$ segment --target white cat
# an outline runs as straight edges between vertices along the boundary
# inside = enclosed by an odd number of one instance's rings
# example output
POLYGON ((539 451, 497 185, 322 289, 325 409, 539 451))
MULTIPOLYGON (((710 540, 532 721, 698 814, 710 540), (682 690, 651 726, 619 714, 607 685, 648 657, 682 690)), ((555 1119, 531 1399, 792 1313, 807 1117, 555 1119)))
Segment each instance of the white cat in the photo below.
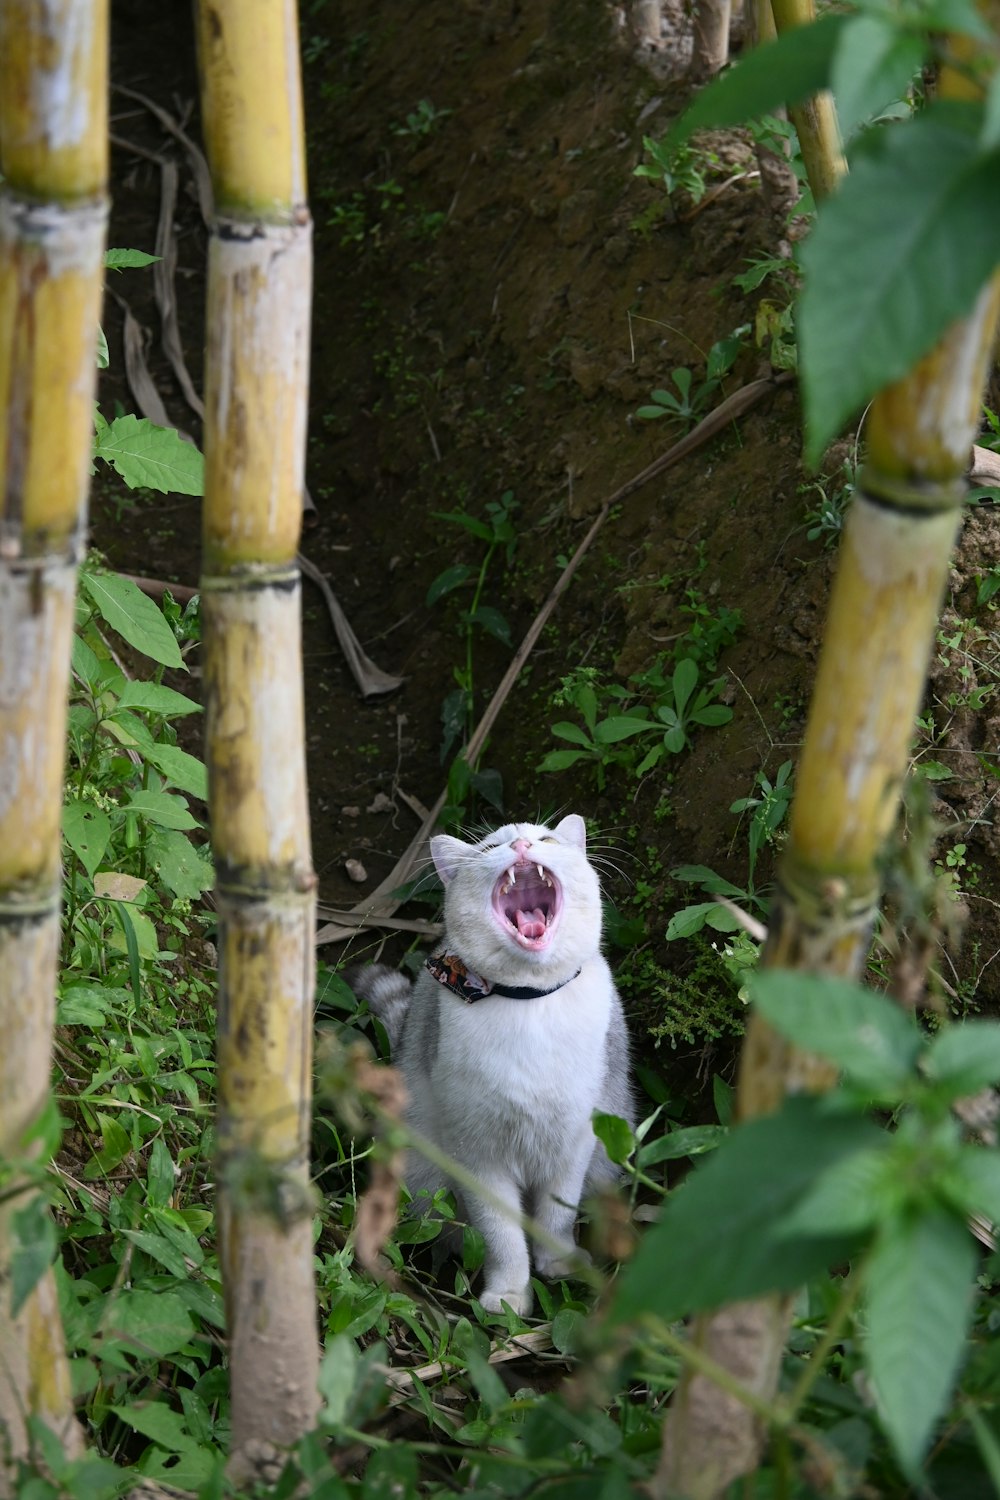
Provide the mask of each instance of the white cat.
MULTIPOLYGON (((601 908, 598 876, 587 859, 585 821, 570 814, 554 828, 525 823, 507 824, 474 846, 444 834, 431 839, 432 858, 445 888, 445 939, 411 988, 403 976, 382 966, 367 966, 348 977, 384 1022, 409 1092, 408 1122, 477 1177, 494 1202, 456 1188, 465 1215, 486 1242, 482 1306, 496 1312, 504 1301, 522 1315, 531 1307, 529 1243, 514 1216, 522 1209, 536 1219, 559 1245, 533 1244, 534 1267, 542 1277, 560 1277, 585 1258, 573 1240, 577 1207, 584 1192, 619 1175, 592 1131, 591 1114, 598 1109, 633 1121, 627 1034, 619 997, 600 949, 601 908)), ((407 1165, 407 1184, 412 1194, 444 1185, 443 1173, 413 1151, 407 1165)))

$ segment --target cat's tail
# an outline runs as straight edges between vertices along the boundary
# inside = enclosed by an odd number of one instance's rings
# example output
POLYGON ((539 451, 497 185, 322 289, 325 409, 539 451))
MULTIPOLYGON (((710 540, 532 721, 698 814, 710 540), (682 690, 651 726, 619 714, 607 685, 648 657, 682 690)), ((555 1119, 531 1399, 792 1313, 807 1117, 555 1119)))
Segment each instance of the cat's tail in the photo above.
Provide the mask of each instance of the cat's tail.
POLYGON ((402 972, 380 964, 364 964, 349 969, 343 976, 356 995, 366 1000, 371 1010, 385 1027, 389 1040, 391 1052, 395 1054, 412 994, 411 983, 402 972))

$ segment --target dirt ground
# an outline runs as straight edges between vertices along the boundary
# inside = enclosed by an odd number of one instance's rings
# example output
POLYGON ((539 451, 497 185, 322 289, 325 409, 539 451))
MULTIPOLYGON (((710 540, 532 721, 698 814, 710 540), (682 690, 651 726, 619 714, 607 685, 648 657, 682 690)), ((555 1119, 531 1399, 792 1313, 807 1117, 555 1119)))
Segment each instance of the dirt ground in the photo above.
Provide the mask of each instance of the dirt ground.
MULTIPOLYGON (((305 584, 308 745, 315 859, 324 901, 341 909, 362 900, 390 870, 444 785, 441 708, 467 658, 459 614, 472 585, 428 606, 428 588, 447 566, 463 562, 478 574, 484 544, 439 513, 485 517, 487 504, 513 492, 515 542, 492 557, 480 601, 502 614, 517 645, 604 501, 675 443, 683 427, 634 415, 677 366, 691 367, 699 384, 710 346, 755 319, 763 295, 732 284, 752 256, 787 254, 787 223, 765 200, 745 136, 713 137, 709 193, 700 205, 634 176, 646 135, 659 137, 691 93, 670 58, 636 46, 624 18, 601 0, 305 1, 300 5, 316 265, 308 483, 315 502, 302 550, 328 576, 368 654, 404 682, 394 694, 362 701, 337 647, 319 593, 305 584)), ((691 975, 720 994, 710 1023, 677 1028, 649 1060, 687 1075, 729 1068, 742 1007, 710 944, 664 941, 669 916, 694 896, 668 873, 679 864, 704 864, 742 885, 747 875, 746 827, 729 807, 797 751, 836 552, 806 535, 819 497, 800 461, 800 415, 794 380, 773 387, 753 410, 612 508, 502 709, 481 764, 500 773, 508 816, 576 809, 591 819, 610 858, 606 893, 634 927, 630 949, 617 954, 635 1027, 642 1036, 672 1001, 692 1003, 691 975), (740 610, 743 627, 719 660, 732 717, 644 777, 613 766, 601 791, 590 767, 540 773, 554 721, 576 716, 552 701, 565 675, 587 666, 612 685, 650 667, 691 624, 689 588, 707 611, 740 610)), ((954 645, 942 645, 928 707, 938 740, 930 754, 953 774, 936 784, 948 826, 937 857, 952 857, 972 920, 962 954, 942 966, 961 1006, 993 1008, 1000 994, 995 900, 1000 842, 993 823, 997 737, 994 616, 977 604, 978 579, 1000 564, 1000 536, 991 507, 979 507, 968 522, 947 619, 954 645)), ((200 387, 205 237, 186 152, 143 102, 115 94, 113 243, 153 251, 164 155, 179 165, 177 296, 184 356, 200 387)), ((124 570, 197 584, 197 502, 127 493, 101 477, 94 500, 94 541, 124 570)), ((186 7, 116 0, 114 81, 147 97, 197 139, 196 87, 186 7)), ((113 282, 147 332, 147 358, 173 422, 201 436, 162 350, 149 272, 130 271, 113 282)), ((486 707, 511 658, 511 647, 480 631, 472 643, 475 717, 486 707)), ((109 300, 107 325, 112 361, 101 403, 134 406, 123 380, 120 307, 109 300)), ((749 335, 734 367, 704 410, 771 368, 749 335)), ((825 466, 832 496, 850 437, 825 466)))

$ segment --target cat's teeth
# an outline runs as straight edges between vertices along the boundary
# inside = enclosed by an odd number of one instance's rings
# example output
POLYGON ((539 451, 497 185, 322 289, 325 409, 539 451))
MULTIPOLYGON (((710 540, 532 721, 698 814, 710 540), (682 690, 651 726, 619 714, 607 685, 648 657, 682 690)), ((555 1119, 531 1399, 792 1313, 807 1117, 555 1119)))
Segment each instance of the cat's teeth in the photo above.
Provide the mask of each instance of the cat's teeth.
POLYGON ((516 871, 514 866, 512 865, 507 872, 508 880, 508 888, 516 885, 516 871))
POLYGON ((539 877, 543 882, 543 883, 547 883, 545 873, 541 864, 537 863, 536 867, 538 871, 539 877))

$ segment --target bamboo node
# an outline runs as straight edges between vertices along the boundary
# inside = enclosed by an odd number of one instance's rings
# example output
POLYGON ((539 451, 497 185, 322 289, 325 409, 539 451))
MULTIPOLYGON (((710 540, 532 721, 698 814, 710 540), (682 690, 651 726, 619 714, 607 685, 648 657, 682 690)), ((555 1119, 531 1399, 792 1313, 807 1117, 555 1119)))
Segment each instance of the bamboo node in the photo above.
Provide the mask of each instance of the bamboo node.
POLYGON ((861 472, 856 499, 909 516, 930 517, 960 509, 964 506, 968 485, 966 475, 939 482, 915 479, 897 480, 891 475, 868 466, 861 472))
POLYGON ((203 575, 199 581, 199 591, 202 595, 241 592, 245 593, 272 590, 279 592, 293 592, 301 586, 301 571, 297 562, 277 564, 256 563, 243 561, 234 564, 230 572, 203 575))
POLYGON ((0 244, 22 247, 26 245, 42 249, 54 274, 76 271, 86 276, 95 274, 103 264, 106 227, 110 202, 104 195, 70 204, 58 204, 37 201, 18 193, 6 184, 0 194, 0 244))

